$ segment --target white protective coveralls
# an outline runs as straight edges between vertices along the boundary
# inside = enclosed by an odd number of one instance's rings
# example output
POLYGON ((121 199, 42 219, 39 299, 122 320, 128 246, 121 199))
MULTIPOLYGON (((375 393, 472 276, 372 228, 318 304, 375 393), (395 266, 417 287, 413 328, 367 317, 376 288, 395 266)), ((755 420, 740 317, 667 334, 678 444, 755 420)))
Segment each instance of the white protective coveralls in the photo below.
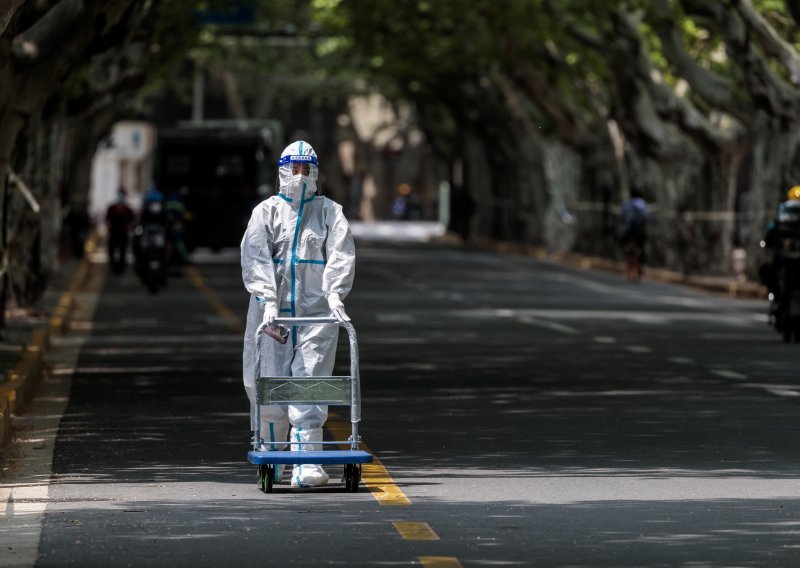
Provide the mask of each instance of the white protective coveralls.
MULTIPOLYGON (((316 153, 306 141, 291 143, 283 152, 279 164, 279 194, 266 199, 254 208, 241 244, 242 275, 245 287, 251 295, 244 338, 243 365, 244 386, 252 406, 255 399, 255 333, 271 308, 280 317, 331 317, 331 312, 348 320, 341 303, 352 287, 355 265, 355 246, 348 223, 339 204, 323 196, 316 195, 317 163, 316 153), (292 174, 292 164, 297 162, 311 165, 309 175, 292 174)), ((261 376, 330 376, 333 372, 339 326, 314 326, 292 327, 287 344, 282 344, 265 334, 261 339, 261 376)), ((267 450, 284 450, 290 422, 292 450, 320 450, 323 426, 327 418, 327 405, 266 405, 261 407, 261 434, 267 450)), ((292 474, 292 485, 298 487, 324 485, 329 479, 321 465, 295 465, 292 474)), ((280 480, 282 468, 276 474, 276 480, 280 480)))

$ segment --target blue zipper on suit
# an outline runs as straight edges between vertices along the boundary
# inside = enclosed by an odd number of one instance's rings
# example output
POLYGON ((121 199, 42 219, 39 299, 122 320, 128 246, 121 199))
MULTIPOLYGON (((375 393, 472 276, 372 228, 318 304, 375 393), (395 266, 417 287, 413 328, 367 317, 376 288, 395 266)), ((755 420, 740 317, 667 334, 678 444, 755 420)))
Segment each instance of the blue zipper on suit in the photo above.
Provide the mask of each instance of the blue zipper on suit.
MULTIPOLYGON (((291 313, 291 317, 296 317, 296 276, 297 250, 299 235, 305 203, 305 191, 307 186, 306 182, 303 182, 300 199, 300 205, 297 218, 293 240, 290 265, 291 283, 291 300, 290 305, 291 313)), ((292 339, 294 344, 297 345, 297 326, 292 326, 292 339)))

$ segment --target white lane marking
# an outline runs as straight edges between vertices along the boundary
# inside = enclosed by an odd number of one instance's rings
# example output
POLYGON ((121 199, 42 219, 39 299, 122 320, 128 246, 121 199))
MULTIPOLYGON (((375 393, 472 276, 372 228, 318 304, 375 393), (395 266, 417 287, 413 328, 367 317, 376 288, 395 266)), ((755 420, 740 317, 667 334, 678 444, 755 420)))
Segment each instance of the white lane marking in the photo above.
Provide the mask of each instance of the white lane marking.
POLYGON ((681 321, 692 322, 697 321, 707 323, 712 317, 715 324, 732 325, 740 326, 749 324, 751 320, 750 314, 735 314, 695 311, 643 311, 621 310, 570 310, 558 308, 546 309, 541 308, 499 309, 479 309, 443 310, 426 310, 426 317, 484 318, 505 317, 533 317, 543 319, 573 320, 588 321, 594 320, 627 321, 640 324, 662 324, 681 321))
POLYGON ((617 340, 615 338, 606 336, 597 336, 592 339, 597 343, 602 344, 612 344, 616 343, 617 340))
POLYGON ((671 362, 679 364, 694 364, 695 360, 690 358, 684 357, 670 357, 667 359, 671 362))
POLYGON ((711 373, 724 378, 740 380, 749 379, 746 375, 733 371, 725 369, 712 369, 711 373))
POLYGON ((541 320, 527 316, 523 316, 516 318, 518 322, 545 328, 567 334, 571 334, 573 335, 578 333, 577 329, 555 322, 541 320))
POLYGON ((632 345, 628 346, 625 346, 625 349, 630 352, 640 354, 648 353, 652 353, 652 349, 650 347, 637 345, 632 345))
POLYGON ((629 314, 629 320, 633 323, 652 325, 665 325, 669 323, 669 319, 661 314, 650 314, 633 312, 629 314))
POLYGON ((765 390, 770 393, 778 396, 785 397, 796 397, 800 396, 800 392, 792 390, 779 388, 774 388, 766 387, 765 390))
POLYGON ((764 339, 765 335, 769 333, 769 330, 763 330, 767 333, 755 334, 757 333, 704 333, 699 336, 703 339, 710 340, 722 340, 727 341, 731 340, 736 341, 759 341, 764 339))
POLYGON ((762 390, 772 395, 784 398, 793 398, 800 397, 800 392, 797 385, 790 385, 770 383, 739 383, 740 387, 762 390))
POLYGON ((622 289, 617 285, 607 285, 572 274, 556 273, 548 273, 541 275, 544 279, 577 286, 596 292, 628 298, 632 296, 644 297, 643 292, 633 292, 628 289, 622 289))
MULTIPOLYGON (((528 324, 537 326, 567 334, 577 334, 578 330, 574 328, 557 322, 539 319, 526 315, 520 315, 522 310, 502 309, 492 310, 494 316, 498 318, 515 318, 520 323, 528 324)), ((464 317, 470 317, 466 313, 464 317)))
POLYGON ((672 295, 658 294, 654 299, 659 303, 665 305, 679 305, 684 307, 706 309, 709 307, 709 300, 706 298, 695 298, 681 297, 672 295))

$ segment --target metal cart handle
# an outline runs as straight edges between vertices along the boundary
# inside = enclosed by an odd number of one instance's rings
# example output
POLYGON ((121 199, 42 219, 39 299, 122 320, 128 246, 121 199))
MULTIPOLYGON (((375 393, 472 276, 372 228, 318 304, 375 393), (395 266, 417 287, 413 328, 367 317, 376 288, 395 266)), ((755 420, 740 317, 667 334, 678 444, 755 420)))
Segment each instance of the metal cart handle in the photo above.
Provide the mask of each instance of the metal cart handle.
MULTIPOLYGON (((316 325, 321 324, 326 325, 341 324, 337 318, 330 316, 323 316, 321 317, 277 317, 274 324, 303 326, 306 325, 316 325)), ((264 326, 263 322, 259 327, 260 328, 264 326)))
MULTIPOLYGON (((330 316, 324 316, 322 317, 279 317, 274 320, 274 324, 294 326, 323 325, 338 325, 346 330, 350 345, 351 375, 358 383, 360 375, 359 373, 358 356, 359 356, 356 332, 354 327, 350 321, 340 322, 337 318, 330 316)), ((256 350, 256 374, 260 376, 260 344, 265 323, 261 323, 258 327, 255 334, 256 350)))

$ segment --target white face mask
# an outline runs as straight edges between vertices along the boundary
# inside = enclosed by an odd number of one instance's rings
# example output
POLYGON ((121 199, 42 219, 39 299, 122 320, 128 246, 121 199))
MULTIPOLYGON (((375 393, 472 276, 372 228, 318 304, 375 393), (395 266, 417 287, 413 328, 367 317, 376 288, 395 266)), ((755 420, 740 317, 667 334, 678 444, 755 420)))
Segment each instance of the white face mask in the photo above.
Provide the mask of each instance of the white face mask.
POLYGON ((290 175, 281 175, 281 181, 280 192, 284 194, 287 198, 293 199, 308 199, 315 194, 317 189, 315 181, 309 176, 305 176, 301 174, 290 175))

